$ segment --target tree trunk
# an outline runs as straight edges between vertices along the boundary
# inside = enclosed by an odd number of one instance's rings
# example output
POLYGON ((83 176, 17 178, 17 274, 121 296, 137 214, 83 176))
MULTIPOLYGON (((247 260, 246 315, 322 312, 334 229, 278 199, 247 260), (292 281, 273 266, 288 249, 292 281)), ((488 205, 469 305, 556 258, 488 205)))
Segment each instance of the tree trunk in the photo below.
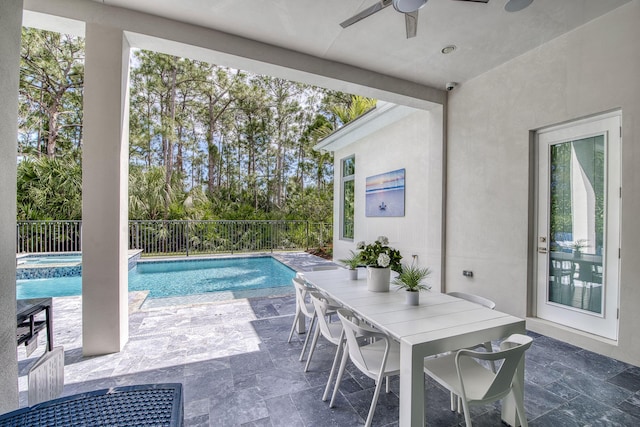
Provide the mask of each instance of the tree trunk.
POLYGON ((207 189, 210 196, 214 195, 215 187, 217 156, 218 154, 214 139, 215 126, 214 107, 214 100, 212 95, 210 94, 208 98, 208 127, 206 136, 208 153, 208 174, 207 189))
POLYGON ((55 104, 49 111, 48 117, 49 123, 49 130, 46 147, 47 149, 47 157, 51 158, 55 157, 56 146, 58 135, 58 117, 59 113, 55 104))
MULTIPOLYGON (((153 164, 152 149, 153 149, 152 144, 152 110, 153 104, 150 93, 146 99, 146 121, 147 153, 146 157, 147 169, 150 170, 153 164)), ((148 81, 146 84, 149 85, 148 81)))
POLYGON ((218 150, 217 146, 213 143, 208 143, 208 185, 207 187, 209 195, 214 195, 216 187, 216 181, 217 175, 218 155, 218 150))
POLYGON ((218 152, 218 170, 219 172, 217 176, 217 188, 220 188, 221 184, 221 183, 223 164, 222 147, 224 139, 224 135, 221 135, 219 143, 218 152))
POLYGON ((170 91, 169 108, 169 125, 166 130, 167 136, 166 140, 165 183, 165 206, 164 219, 167 220, 169 216, 169 209, 171 201, 171 197, 170 196, 172 191, 171 184, 173 169, 173 138, 175 134, 174 129, 175 124, 176 96, 177 65, 176 67, 175 64, 172 70, 170 91))

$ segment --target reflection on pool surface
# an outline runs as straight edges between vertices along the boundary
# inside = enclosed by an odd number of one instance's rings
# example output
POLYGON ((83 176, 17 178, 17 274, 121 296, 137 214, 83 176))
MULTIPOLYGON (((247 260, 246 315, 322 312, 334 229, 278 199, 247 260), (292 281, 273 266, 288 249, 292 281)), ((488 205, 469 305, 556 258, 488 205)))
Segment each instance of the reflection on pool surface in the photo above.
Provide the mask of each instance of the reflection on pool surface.
MULTIPOLYGON (((129 291, 150 290, 148 298, 157 298, 198 294, 223 291, 234 291, 291 286, 291 279, 296 275, 293 270, 269 256, 261 257, 228 258, 164 261, 140 261, 135 268, 129 271, 129 291)), ((49 296, 68 296, 81 294, 81 276, 76 276, 17 281, 17 298, 33 298, 49 296)))

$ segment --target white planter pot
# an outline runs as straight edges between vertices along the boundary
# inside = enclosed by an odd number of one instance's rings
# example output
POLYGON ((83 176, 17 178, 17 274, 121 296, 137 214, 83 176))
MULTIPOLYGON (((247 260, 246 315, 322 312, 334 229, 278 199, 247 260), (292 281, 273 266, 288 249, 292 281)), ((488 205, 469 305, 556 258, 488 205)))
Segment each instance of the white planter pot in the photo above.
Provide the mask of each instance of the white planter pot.
POLYGON ((405 291, 406 293, 406 304, 409 305, 414 306, 418 306, 419 304, 419 295, 420 293, 416 291, 405 291))
POLYGON ((355 269, 349 269, 349 279, 352 280, 357 280, 358 278, 358 270, 357 268, 355 269))
POLYGON ((367 267, 367 286, 369 291, 376 292, 388 292, 390 287, 390 268, 367 267))

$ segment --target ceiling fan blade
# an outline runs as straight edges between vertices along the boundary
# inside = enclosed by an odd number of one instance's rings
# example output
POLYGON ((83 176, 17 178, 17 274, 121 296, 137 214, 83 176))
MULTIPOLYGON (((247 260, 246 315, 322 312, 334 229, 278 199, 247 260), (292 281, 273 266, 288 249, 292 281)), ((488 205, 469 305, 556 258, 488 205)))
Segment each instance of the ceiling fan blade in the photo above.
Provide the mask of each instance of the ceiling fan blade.
POLYGON ((363 19, 376 13, 392 4, 392 0, 378 0, 375 4, 351 17, 339 24, 344 28, 348 28, 347 27, 356 23, 363 19))
POLYGON ((472 2, 485 3, 485 4, 489 2, 489 0, 455 0, 458 1, 463 1, 472 2))
POLYGON ((406 35, 407 39, 415 37, 417 33, 418 11, 409 13, 405 13, 406 35))

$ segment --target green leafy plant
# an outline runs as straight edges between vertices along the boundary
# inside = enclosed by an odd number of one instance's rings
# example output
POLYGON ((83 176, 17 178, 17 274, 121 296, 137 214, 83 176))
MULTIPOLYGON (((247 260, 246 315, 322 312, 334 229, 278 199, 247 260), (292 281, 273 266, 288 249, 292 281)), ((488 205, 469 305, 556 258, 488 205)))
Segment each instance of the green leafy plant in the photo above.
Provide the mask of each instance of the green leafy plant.
POLYGON ((353 251, 350 251, 350 256, 346 258, 338 260, 350 269, 352 270, 357 268, 361 263, 362 262, 360 254, 353 251))
POLYGON ((392 283, 402 289, 413 292, 432 289, 430 285, 423 283, 423 280, 431 274, 431 270, 427 267, 422 268, 414 265, 402 265, 398 276, 394 279, 392 283))
POLYGON ((379 236, 373 243, 366 245, 364 241, 357 243, 357 249, 361 250, 360 257, 363 265, 374 267, 389 267, 393 270, 400 273, 402 269, 401 261, 402 257, 399 251, 388 246, 389 241, 387 237, 383 236, 379 236))
POLYGON ((579 239, 574 242, 571 246, 573 250, 577 253, 582 253, 582 252, 588 245, 588 241, 585 239, 579 239))

